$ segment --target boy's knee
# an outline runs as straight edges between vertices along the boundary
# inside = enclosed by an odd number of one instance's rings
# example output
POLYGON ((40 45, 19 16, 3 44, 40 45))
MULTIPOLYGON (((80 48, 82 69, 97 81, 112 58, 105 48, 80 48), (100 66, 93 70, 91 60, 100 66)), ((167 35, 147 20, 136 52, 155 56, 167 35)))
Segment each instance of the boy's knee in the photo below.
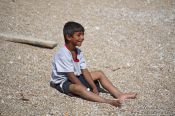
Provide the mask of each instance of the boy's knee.
POLYGON ((99 77, 96 79, 101 80, 102 80, 106 78, 106 77, 103 71, 99 70, 98 70, 96 74, 98 74, 95 76, 99 77))
POLYGON ((98 72, 98 74, 100 77, 104 75, 103 71, 101 70, 96 71, 98 72))

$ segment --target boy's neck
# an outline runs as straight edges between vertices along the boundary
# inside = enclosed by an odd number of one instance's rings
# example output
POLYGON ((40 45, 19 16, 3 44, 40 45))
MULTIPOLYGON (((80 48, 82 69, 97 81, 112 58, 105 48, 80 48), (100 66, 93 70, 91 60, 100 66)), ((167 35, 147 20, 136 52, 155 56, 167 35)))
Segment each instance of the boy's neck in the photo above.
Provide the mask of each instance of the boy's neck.
POLYGON ((70 51, 75 51, 76 47, 76 46, 71 45, 73 44, 65 44, 66 48, 70 51))

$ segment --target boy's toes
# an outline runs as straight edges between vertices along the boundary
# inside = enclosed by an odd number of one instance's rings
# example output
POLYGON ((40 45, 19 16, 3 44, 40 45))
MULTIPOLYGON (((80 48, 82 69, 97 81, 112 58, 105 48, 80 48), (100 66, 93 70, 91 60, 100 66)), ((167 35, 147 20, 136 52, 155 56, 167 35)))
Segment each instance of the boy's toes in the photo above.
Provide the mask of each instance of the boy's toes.
POLYGON ((126 99, 135 99, 137 95, 137 93, 124 93, 124 95, 123 93, 119 99, 123 101, 126 99))
POLYGON ((116 99, 118 100, 113 100, 109 103, 113 106, 121 108, 119 107, 121 107, 121 103, 120 100, 116 99))
POLYGON ((117 107, 121 107, 121 102, 118 100, 117 100, 113 102, 113 106, 117 107))
POLYGON ((135 99, 137 95, 137 93, 130 93, 130 95, 131 99, 135 99))

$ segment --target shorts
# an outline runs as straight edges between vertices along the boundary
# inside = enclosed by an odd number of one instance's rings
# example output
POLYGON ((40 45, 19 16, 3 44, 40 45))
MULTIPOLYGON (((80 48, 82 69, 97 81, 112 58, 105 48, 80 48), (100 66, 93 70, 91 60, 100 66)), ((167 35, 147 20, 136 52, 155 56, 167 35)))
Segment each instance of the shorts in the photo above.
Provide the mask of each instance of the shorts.
MULTIPOLYGON (((70 92, 69 88, 70 84, 72 84, 70 80, 68 80, 64 82, 61 89, 60 84, 55 84, 51 82, 50 81, 50 86, 56 89, 60 92, 65 94, 69 94, 70 92)), ((90 91, 92 91, 92 88, 89 84, 85 79, 83 75, 79 75, 81 76, 77 76, 77 77, 85 87, 90 88, 90 91)), ((100 85, 97 79, 96 81, 94 81, 95 84, 98 90, 100 89, 100 85)))

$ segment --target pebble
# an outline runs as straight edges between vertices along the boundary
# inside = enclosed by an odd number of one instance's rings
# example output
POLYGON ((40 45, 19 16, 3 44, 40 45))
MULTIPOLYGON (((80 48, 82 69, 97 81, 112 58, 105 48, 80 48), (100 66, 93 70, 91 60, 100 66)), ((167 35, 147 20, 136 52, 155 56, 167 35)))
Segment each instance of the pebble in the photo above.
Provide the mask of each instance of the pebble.
POLYGON ((96 25, 95 29, 98 30, 101 28, 97 26, 96 25))
POLYGON ((11 64, 13 64, 13 61, 8 62, 11 64))

